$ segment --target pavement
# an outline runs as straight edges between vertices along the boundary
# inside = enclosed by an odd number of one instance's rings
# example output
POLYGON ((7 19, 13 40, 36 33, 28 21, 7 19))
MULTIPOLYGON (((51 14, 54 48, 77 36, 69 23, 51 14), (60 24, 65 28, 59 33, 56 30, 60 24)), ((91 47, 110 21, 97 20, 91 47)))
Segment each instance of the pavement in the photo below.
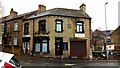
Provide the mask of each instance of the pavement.
POLYGON ((106 59, 103 60, 91 59, 77 58, 60 58, 46 57, 35 56, 25 55, 15 55, 15 58, 22 62, 27 62, 34 63, 38 63, 43 62, 41 63, 46 62, 51 62, 49 63, 53 62, 58 63, 56 62, 61 63, 76 63, 81 62, 79 63, 93 62, 119 62, 119 60, 113 60, 109 59, 105 60, 106 59))
POLYGON ((47 63, 45 62, 50 63, 79 63, 77 62, 82 63, 84 63, 89 60, 78 58, 80 59, 72 58, 48 58, 50 57, 46 58, 45 58, 37 56, 23 55, 15 55, 15 58, 18 60, 22 63, 47 63))

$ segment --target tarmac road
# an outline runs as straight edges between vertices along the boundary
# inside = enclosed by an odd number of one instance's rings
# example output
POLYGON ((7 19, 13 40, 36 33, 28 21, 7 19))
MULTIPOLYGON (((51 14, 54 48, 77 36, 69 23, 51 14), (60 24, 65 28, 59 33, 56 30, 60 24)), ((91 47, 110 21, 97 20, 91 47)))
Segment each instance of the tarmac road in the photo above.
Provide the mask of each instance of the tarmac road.
POLYGON ((120 66, 120 60, 89 60, 75 59, 69 59, 71 58, 67 59, 55 58, 43 58, 37 57, 23 56, 19 56, 21 57, 17 57, 17 58, 21 63, 23 66, 23 68, 119 68, 120 66))
POLYGON ((93 66, 95 65, 91 66, 84 64, 80 65, 82 64, 76 65, 67 66, 59 64, 55 65, 57 64, 51 65, 47 64, 49 65, 45 64, 47 65, 43 65, 39 64, 41 65, 35 65, 37 64, 33 65, 35 64, 31 64, 27 66, 26 65, 24 66, 23 64, 23 68, 119 68, 119 66, 110 66, 112 65, 108 66, 110 65, 102 66, 102 64, 97 66, 98 65, 93 66))
POLYGON ((83 62, 78 63, 78 62, 71 63, 67 62, 69 63, 63 63, 65 62, 61 63, 63 62, 59 63, 46 63, 48 62, 44 63, 25 63, 23 64, 23 68, 49 68, 47 67, 52 68, 119 68, 119 62, 117 61, 109 60, 107 61, 97 61, 93 62, 95 61, 91 62, 92 61, 88 62, 84 63, 85 62, 81 63, 83 62))

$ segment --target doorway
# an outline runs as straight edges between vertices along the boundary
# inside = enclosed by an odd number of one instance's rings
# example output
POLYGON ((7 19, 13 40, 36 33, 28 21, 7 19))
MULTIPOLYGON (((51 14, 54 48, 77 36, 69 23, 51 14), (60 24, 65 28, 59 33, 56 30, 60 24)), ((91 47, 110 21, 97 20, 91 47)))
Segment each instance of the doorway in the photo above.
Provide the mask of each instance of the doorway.
POLYGON ((56 37, 55 40, 55 55, 57 56, 59 56, 63 55, 63 47, 62 46, 63 42, 63 38, 61 37, 56 37))
POLYGON ((29 49, 30 45, 29 42, 24 42, 23 45, 23 53, 25 54, 29 54, 30 52, 29 51, 30 47, 29 49))

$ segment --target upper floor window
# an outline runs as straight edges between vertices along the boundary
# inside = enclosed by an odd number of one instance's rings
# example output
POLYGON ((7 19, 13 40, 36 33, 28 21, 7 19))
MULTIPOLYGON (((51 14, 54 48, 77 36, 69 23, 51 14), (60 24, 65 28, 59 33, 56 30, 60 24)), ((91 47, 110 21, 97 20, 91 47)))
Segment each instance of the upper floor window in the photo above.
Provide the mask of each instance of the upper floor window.
POLYGON ((17 45, 17 37, 14 37, 13 40, 13 45, 17 45))
POLYGON ((39 31, 42 32, 46 31, 46 21, 44 20, 40 20, 39 23, 39 31))
POLYGON ((16 21, 14 24, 14 31, 18 31, 18 23, 16 21))
POLYGON ((55 31, 58 32, 63 32, 63 21, 61 20, 56 20, 55 31))
POLYGON ((84 28, 83 21, 77 21, 76 26, 76 33, 84 33, 84 28))
POLYGON ((29 23, 25 23, 24 26, 24 35, 28 35, 29 33, 29 23))
POLYGON ((2 32, 4 32, 4 24, 3 22, 1 29, 2 27, 2 32))
POLYGON ((10 29, 10 24, 7 24, 7 32, 10 32, 11 28, 10 29))

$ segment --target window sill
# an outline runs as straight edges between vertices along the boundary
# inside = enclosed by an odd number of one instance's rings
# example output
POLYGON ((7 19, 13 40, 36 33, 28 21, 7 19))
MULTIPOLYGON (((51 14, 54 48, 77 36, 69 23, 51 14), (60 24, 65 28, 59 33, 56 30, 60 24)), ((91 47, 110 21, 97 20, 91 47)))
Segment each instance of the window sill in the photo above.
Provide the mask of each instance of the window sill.
POLYGON ((60 31, 57 31, 55 30, 56 33, 63 33, 64 30, 60 31))
POLYGON ((64 50, 62 51, 68 51, 68 49, 64 50))
POLYGON ((20 47, 17 45, 12 45, 15 47, 20 47))
POLYGON ((82 33, 82 34, 86 32, 74 32, 77 33, 82 33))
POLYGON ((12 47, 12 45, 8 45, 4 44, 4 47, 12 47))
POLYGON ((38 34, 49 34, 50 32, 46 30, 44 31, 38 31, 38 34))
POLYGON ((20 30, 15 30, 12 32, 18 32, 20 30))
POLYGON ((49 54, 49 52, 33 52, 36 54, 49 54))
POLYGON ((31 35, 29 34, 23 34, 26 35, 31 35))

